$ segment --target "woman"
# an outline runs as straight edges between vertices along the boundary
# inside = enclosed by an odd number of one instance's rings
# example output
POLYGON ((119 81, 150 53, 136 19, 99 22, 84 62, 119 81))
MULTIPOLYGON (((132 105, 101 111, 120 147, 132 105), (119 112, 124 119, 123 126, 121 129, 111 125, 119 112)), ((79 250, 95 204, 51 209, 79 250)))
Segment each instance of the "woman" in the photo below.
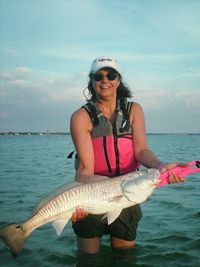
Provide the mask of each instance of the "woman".
MULTIPOLYGON (((132 97, 128 87, 123 84, 120 67, 116 59, 109 57, 100 57, 93 61, 89 75, 90 79, 88 87, 91 96, 87 104, 73 113, 71 120, 71 132, 74 144, 76 148, 78 157, 78 163, 75 180, 82 182, 89 182, 91 175, 98 174, 112 177, 127 173, 136 170, 140 164, 150 168, 158 168, 162 172, 169 170, 178 165, 178 163, 173 163, 169 164, 161 162, 152 152, 148 147, 146 137, 144 117, 142 107, 137 103, 128 102, 127 99, 132 97)), ((132 248, 135 244, 136 231, 138 223, 141 218, 141 214, 140 205, 124 209, 118 218, 108 227, 106 221, 101 219, 101 216, 88 215, 83 209, 77 209, 72 218, 73 228, 77 236, 78 249, 83 252, 93 254, 98 252, 100 248, 101 236, 105 233, 109 233, 111 237, 111 243, 113 248, 120 249, 132 248)), ((182 181, 181 177, 172 174, 169 181, 174 182, 182 181)))

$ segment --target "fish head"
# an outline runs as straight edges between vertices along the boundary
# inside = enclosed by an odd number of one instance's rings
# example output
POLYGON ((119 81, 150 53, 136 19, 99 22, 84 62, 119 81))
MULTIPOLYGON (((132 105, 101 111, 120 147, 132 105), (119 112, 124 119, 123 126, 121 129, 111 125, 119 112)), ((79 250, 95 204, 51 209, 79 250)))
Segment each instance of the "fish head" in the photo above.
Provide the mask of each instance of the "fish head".
POLYGON ((146 200, 153 192, 159 182, 158 178, 160 174, 158 170, 154 169, 150 169, 146 171, 145 170, 144 174, 138 177, 131 179, 123 181, 121 185, 123 194, 129 201, 136 203, 140 203, 146 200))

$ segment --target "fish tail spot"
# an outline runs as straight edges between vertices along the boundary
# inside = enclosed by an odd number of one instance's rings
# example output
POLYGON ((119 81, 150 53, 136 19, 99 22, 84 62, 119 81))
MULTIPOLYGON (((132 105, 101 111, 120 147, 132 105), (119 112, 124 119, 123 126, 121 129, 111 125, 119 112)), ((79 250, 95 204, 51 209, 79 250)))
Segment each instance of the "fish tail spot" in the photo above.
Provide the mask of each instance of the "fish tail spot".
POLYGON ((23 247, 24 243, 28 237, 29 235, 29 233, 25 230, 22 228, 20 224, 13 224, 9 225, 0 229, 0 237, 4 242, 9 249, 14 258, 16 258, 23 247))

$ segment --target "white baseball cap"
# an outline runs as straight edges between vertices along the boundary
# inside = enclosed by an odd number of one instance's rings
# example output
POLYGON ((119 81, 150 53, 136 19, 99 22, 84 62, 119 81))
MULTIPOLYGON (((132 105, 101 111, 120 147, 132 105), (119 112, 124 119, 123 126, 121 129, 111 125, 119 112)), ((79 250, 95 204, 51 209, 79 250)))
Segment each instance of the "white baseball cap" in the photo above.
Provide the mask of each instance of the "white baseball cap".
POLYGON ((108 56, 102 56, 98 58, 93 61, 90 71, 90 74, 94 74, 95 73, 101 69, 106 68, 108 67, 113 69, 119 73, 121 76, 121 72, 120 67, 118 62, 115 58, 108 56))

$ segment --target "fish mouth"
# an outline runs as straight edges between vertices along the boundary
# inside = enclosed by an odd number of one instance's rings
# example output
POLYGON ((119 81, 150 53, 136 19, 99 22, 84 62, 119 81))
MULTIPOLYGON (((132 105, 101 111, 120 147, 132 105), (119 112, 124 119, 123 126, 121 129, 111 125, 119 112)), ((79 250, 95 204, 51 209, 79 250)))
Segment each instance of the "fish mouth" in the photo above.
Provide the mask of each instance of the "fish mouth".
POLYGON ((154 186, 155 185, 156 185, 160 183, 161 181, 162 180, 157 178, 152 180, 154 186))

